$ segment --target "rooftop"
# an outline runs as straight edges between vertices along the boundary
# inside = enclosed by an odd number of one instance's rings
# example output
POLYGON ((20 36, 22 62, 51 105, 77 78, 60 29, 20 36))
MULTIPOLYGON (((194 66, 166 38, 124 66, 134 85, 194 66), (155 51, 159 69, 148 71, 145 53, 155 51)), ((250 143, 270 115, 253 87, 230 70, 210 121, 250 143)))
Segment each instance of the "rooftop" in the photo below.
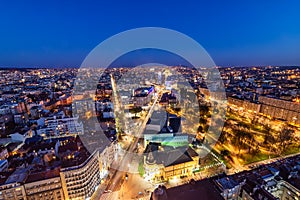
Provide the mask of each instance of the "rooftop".
POLYGON ((167 190, 167 194, 168 200, 180 200, 184 199, 193 200, 200 200, 198 199, 205 200, 219 200, 223 199, 213 183, 210 179, 204 179, 206 180, 197 181, 193 182, 183 185, 168 189, 167 190))
POLYGON ((235 180, 230 177, 225 177, 215 180, 216 183, 221 190, 231 189, 237 186, 238 184, 239 186, 239 183, 235 181, 235 180))
POLYGON ((61 169, 57 168, 53 170, 48 170, 36 173, 31 173, 26 180, 26 183, 29 183, 37 181, 44 180, 56 177, 59 177, 60 175, 60 170, 61 169))
POLYGON ((12 173, 8 178, 5 183, 5 184, 16 183, 23 183, 26 179, 28 175, 29 169, 30 168, 18 168, 20 169, 16 169, 15 172, 12 173))
POLYGON ((144 152, 148 154, 147 160, 151 158, 152 161, 154 159, 156 164, 162 164, 165 166, 170 166, 188 162, 193 161, 193 157, 198 156, 198 154, 190 147, 180 147, 176 148, 170 147, 164 147, 164 151, 158 151, 160 144, 161 143, 149 143, 146 148, 144 152))

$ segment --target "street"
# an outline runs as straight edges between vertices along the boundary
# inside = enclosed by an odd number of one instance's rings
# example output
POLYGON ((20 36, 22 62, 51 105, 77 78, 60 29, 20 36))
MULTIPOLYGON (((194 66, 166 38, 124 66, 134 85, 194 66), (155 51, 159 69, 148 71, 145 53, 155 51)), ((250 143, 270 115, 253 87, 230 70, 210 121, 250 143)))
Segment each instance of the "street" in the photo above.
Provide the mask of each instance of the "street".
MULTIPOLYGON (((105 189, 105 193, 99 198, 94 199, 109 199, 116 198, 116 194, 118 194, 118 199, 127 199, 142 198, 149 195, 146 191, 150 189, 154 189, 154 185, 146 181, 142 178, 138 172, 138 165, 141 159, 143 159, 143 154, 138 152, 137 154, 136 152, 139 146, 139 138, 141 138, 146 126, 149 119, 151 117, 157 103, 162 95, 162 91, 160 89, 154 96, 151 106, 147 112, 146 116, 142 117, 137 124, 140 126, 138 127, 134 127, 133 126, 134 130, 125 131, 131 133, 132 137, 128 146, 124 145, 126 149, 120 151, 118 158, 121 158, 112 164, 112 169, 116 169, 115 170, 108 182, 108 184, 105 189), (129 177, 126 179, 126 175, 129 177)), ((117 96, 115 80, 111 77, 114 96, 116 107, 116 111, 119 112, 121 107, 119 99, 117 96)))

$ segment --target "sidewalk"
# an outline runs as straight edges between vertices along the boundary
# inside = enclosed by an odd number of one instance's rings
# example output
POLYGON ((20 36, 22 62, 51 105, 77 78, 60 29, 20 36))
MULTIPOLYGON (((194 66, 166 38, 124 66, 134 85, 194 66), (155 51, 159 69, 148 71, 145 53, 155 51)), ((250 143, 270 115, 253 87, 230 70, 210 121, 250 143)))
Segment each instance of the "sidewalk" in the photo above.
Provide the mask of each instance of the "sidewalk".
POLYGON ((118 197, 118 193, 120 192, 112 192, 110 193, 105 193, 101 195, 100 200, 113 200, 120 199, 118 197))

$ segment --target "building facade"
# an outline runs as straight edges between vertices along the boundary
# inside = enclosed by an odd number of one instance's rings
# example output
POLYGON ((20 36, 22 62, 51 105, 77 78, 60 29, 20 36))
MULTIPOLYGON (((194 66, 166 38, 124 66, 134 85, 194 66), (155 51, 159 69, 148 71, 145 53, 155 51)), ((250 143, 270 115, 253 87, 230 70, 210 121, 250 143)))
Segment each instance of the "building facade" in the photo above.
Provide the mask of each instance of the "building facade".
POLYGON ((241 111, 248 112, 254 114, 260 114, 276 119, 284 120, 290 123, 298 124, 299 126, 300 122, 300 104, 295 102, 287 101, 264 96, 259 96, 258 98, 258 102, 251 102, 247 100, 244 100, 231 97, 228 97, 228 103, 231 109, 233 109, 236 111, 241 111))
POLYGON ((19 183, 12 183, 10 184, 5 184, 0 186, 0 200, 26 200, 26 195, 25 191, 24 186, 19 183))
POLYGON ((189 147, 187 149, 183 148, 179 148, 165 152, 159 147, 155 144, 156 147, 150 146, 154 144, 149 144, 146 149, 145 153, 147 153, 144 159, 145 178, 154 182, 158 182, 165 181, 169 180, 173 178, 178 178, 188 176, 192 176, 193 172, 199 169, 199 156, 194 150, 189 147))
POLYGON ((63 192, 64 190, 65 199, 83 199, 90 198, 95 191, 97 186, 99 185, 101 180, 99 167, 98 158, 99 157, 98 152, 96 152, 90 156, 85 162, 78 166, 71 167, 62 169, 60 174, 62 182, 63 192))
POLYGON ((80 135, 84 133, 83 123, 78 121, 78 117, 73 117, 75 118, 49 118, 45 119, 45 121, 46 127, 38 130, 37 131, 39 135, 45 134, 46 135, 55 135, 72 134, 76 135, 78 134, 80 135))
POLYGON ((94 153, 89 156, 87 160, 80 165, 66 168, 62 168, 60 174, 64 196, 66 200, 71 199, 78 200, 90 198, 97 189, 103 179, 108 175, 108 171, 112 163, 115 158, 116 144, 112 143, 103 150, 98 150, 94 151, 94 153))
POLYGON ((43 179, 38 181, 34 181, 29 183, 24 184, 25 193, 26 191, 27 200, 64 200, 64 195, 63 193, 61 181, 59 176, 47 179, 43 179))

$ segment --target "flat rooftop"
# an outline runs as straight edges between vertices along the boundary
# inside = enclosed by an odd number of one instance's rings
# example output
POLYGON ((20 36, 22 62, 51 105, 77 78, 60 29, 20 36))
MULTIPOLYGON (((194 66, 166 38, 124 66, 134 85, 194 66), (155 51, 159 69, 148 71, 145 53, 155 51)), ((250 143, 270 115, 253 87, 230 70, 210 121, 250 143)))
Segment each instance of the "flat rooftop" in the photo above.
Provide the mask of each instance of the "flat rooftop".
POLYGON ((198 199, 205 200, 223 200, 223 198, 216 188, 216 187, 213 182, 209 179, 204 179, 206 180, 197 181, 183 185, 167 189, 167 194, 168 200, 180 200, 184 199, 193 200, 200 200, 198 199))
POLYGON ((36 173, 31 173, 28 177, 25 182, 28 183, 34 182, 37 181, 44 180, 52 178, 59 177, 60 175, 60 170, 61 169, 57 168, 53 170, 48 170, 36 173))
POLYGON ((23 183, 26 179, 28 175, 29 169, 30 168, 18 168, 20 169, 16 169, 15 172, 12 173, 8 178, 5 183, 5 184, 16 183, 23 183))

